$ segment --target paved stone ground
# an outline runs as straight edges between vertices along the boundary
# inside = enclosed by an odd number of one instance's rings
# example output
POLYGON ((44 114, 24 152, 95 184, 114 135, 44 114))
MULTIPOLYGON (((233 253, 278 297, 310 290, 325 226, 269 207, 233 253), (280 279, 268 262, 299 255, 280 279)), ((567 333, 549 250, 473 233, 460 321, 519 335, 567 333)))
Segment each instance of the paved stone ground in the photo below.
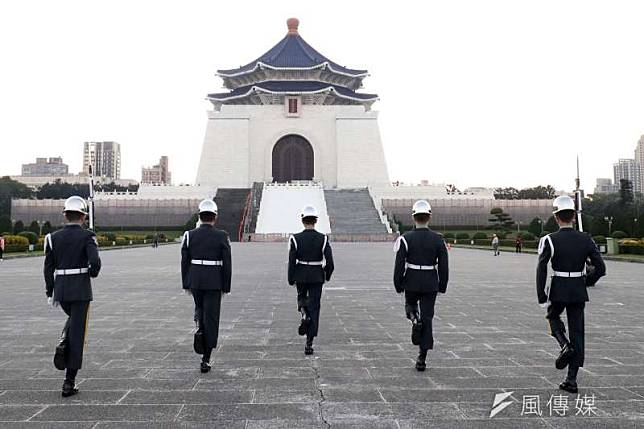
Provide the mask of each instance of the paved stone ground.
POLYGON ((295 291, 285 282, 285 244, 235 244, 234 249, 235 270, 233 292, 224 302, 219 350, 214 354, 214 371, 203 376, 198 372, 198 357, 190 351, 193 328, 191 298, 179 293, 178 246, 103 252, 104 271, 95 285, 85 365, 78 378, 81 394, 67 400, 60 397, 62 374, 52 367, 52 353, 64 319, 62 311, 46 307, 40 257, 7 261, 0 265, 0 428, 124 428, 217 427, 247 428, 354 427, 387 428, 644 427, 644 330, 642 326, 644 264, 608 262, 609 277, 591 292, 591 302, 587 308, 587 366, 580 372, 581 394, 595 395, 596 416, 574 416, 576 395, 568 395, 570 408, 566 417, 550 417, 547 402, 564 374, 554 369, 555 341, 546 335, 542 309, 535 304, 533 255, 504 254, 497 258, 481 250, 455 249, 451 251, 452 274, 448 293, 439 297, 435 324, 436 348, 429 356, 430 369, 422 374, 412 369, 416 351, 409 341, 410 324, 404 319, 401 298, 394 293, 390 280, 393 255, 389 244, 334 244, 338 271, 323 295, 321 331, 313 358, 303 356, 303 340, 296 335, 295 291), (541 417, 521 416, 524 395, 540 395, 541 417), (495 393, 512 392, 510 405, 490 420, 489 416, 495 393))

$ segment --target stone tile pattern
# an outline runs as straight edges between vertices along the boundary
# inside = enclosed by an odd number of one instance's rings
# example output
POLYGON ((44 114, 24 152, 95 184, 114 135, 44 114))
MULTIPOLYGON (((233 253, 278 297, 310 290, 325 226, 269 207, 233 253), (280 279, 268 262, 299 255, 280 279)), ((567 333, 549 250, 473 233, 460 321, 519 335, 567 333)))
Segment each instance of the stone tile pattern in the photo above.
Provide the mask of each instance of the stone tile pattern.
MULTIPOLYGON (((79 375, 80 395, 65 400, 59 395, 63 374, 52 367, 52 353, 64 319, 62 310, 47 308, 41 274, 42 257, 13 260, 0 264, 0 428, 203 428, 207 427, 256 428, 362 427, 387 428, 642 427, 644 411, 644 332, 642 322, 644 265, 608 262, 609 276, 590 292, 591 302, 587 307, 587 365, 580 373, 581 394, 595 394, 597 411, 594 417, 549 417, 546 403, 564 374, 554 369, 555 343, 547 334, 542 310, 535 303, 533 255, 504 254, 496 259, 490 252, 464 249, 451 250, 452 273, 448 293, 438 298, 435 325, 436 347, 429 357, 429 370, 421 374, 412 369, 416 352, 409 340, 410 325, 404 318, 401 296, 395 295, 391 281, 393 255, 390 244, 334 243, 337 271, 323 295, 321 330, 314 357, 303 356, 303 339, 297 336, 295 290, 286 284, 286 249, 283 243, 235 243, 233 294, 224 300, 219 347, 213 358, 213 372, 203 375, 198 372, 198 358, 192 351, 192 300, 179 292, 179 247, 145 248, 104 252, 104 271, 95 285, 84 368, 79 375), (540 395, 543 411, 540 417, 521 416, 523 395, 540 395), (512 392, 513 403, 493 419, 488 418, 495 393, 512 392)), ((571 409, 576 396, 570 394, 571 409)))

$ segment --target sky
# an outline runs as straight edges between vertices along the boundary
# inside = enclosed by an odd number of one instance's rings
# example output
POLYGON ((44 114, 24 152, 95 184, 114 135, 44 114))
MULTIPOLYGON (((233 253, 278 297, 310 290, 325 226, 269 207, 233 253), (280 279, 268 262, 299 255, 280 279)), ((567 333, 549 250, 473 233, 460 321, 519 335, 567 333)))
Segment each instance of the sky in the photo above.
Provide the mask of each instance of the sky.
POLYGON ((576 155, 580 157, 583 188, 592 190, 596 177, 612 177, 612 164, 619 158, 632 158, 636 142, 644 132, 644 1, 574 1, 466 0, 407 2, 341 1, 143 1, 39 1, 1 2, 0 8, 0 175, 19 174, 22 163, 33 162, 36 156, 61 156, 74 173, 82 168, 82 142, 112 139, 122 144, 122 177, 140 180, 140 167, 156 164, 161 155, 168 155, 174 183, 194 183, 205 131, 208 93, 220 92, 223 83, 215 74, 217 69, 235 68, 258 57, 285 36, 287 17, 300 18, 299 34, 322 54, 345 66, 370 70, 362 91, 379 94, 379 122, 391 180, 416 182, 422 179, 465 187, 532 186, 550 184, 561 190, 574 187, 576 155))

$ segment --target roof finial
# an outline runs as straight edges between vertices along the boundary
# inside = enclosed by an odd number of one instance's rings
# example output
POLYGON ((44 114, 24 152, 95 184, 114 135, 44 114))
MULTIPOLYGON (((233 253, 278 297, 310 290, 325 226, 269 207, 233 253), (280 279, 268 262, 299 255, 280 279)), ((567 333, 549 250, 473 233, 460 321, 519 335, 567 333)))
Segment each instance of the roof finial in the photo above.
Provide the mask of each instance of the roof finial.
POLYGON ((298 35, 298 31, 299 21, 297 18, 289 18, 288 20, 287 18, 288 35, 298 35))

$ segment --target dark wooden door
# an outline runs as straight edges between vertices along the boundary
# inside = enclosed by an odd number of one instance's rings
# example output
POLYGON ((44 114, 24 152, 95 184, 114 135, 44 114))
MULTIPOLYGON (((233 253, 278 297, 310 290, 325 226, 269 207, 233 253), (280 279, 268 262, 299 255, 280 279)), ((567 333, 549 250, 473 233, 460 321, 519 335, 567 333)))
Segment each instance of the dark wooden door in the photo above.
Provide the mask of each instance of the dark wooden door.
POLYGON ((306 139, 298 135, 288 135, 283 137, 275 144, 272 154, 272 174, 274 182, 287 182, 297 180, 312 180, 314 175, 314 155, 312 146, 306 139))

